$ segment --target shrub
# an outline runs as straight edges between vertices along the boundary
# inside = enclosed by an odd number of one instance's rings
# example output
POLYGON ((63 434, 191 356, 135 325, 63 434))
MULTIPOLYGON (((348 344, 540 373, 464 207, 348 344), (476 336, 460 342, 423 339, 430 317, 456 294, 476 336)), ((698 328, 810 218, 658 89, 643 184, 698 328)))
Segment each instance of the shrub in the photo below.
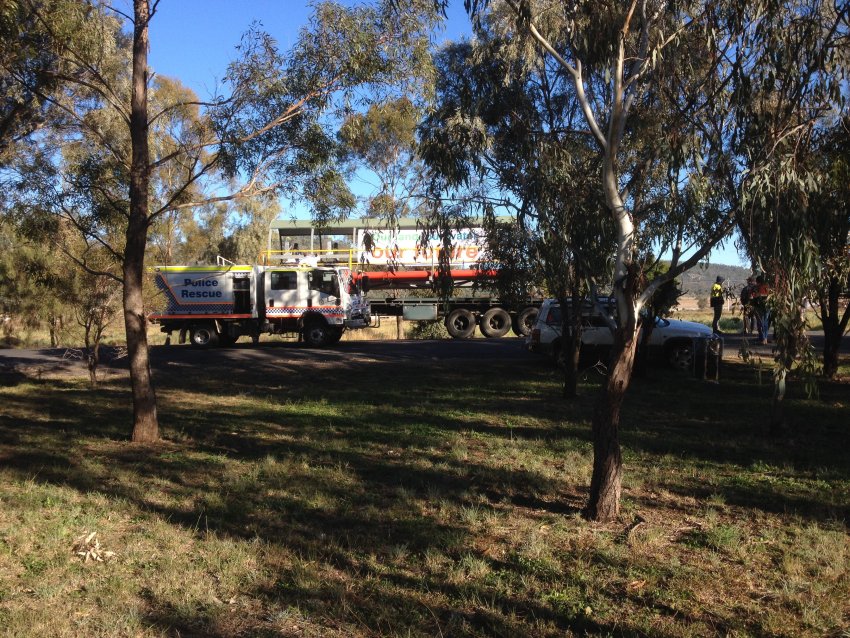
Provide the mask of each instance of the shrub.
POLYGON ((731 317, 729 318, 721 318, 719 325, 720 329, 725 332, 740 332, 742 329, 742 322, 740 317, 731 317))
POLYGON ((406 332, 407 338, 424 340, 435 339, 447 339, 449 336, 444 324, 440 319, 435 321, 421 321, 413 322, 413 325, 406 332))

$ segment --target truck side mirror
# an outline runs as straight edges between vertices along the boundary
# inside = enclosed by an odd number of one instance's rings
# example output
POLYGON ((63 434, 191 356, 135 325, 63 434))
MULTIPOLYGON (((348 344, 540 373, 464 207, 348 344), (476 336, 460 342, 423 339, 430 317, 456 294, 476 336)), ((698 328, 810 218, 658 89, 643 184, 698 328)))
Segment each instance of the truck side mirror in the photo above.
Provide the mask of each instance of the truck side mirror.
POLYGON ((365 275, 361 277, 360 282, 360 287, 363 293, 365 294, 369 292, 369 277, 365 275))

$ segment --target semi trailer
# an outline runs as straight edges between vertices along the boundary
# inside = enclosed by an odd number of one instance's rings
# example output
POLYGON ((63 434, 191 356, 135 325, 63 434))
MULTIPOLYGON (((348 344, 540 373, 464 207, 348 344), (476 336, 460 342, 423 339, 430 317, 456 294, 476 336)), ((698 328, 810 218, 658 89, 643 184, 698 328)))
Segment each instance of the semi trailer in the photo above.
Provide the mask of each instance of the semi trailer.
POLYGON ((485 291, 492 286, 499 275, 498 268, 483 267, 485 234, 480 225, 453 231, 449 249, 435 236, 424 237, 418 220, 401 218, 392 229, 370 226, 370 220, 351 220, 318 228, 306 221, 276 220, 270 226, 268 246, 261 259, 266 264, 298 254, 308 254, 327 263, 344 263, 351 269, 353 281, 358 289, 368 295, 372 316, 395 316, 411 321, 443 321, 450 336, 460 339, 471 337, 477 326, 486 338, 504 337, 511 329, 518 337, 530 334, 544 297, 532 297, 510 302, 485 291), (419 296, 448 288, 454 292, 449 297, 419 296), (473 289, 476 294, 462 295, 463 290, 473 289), (383 297, 377 291, 395 292, 383 297), (437 262, 442 262, 448 266, 438 267, 437 262), (411 296, 401 291, 415 291, 411 296))

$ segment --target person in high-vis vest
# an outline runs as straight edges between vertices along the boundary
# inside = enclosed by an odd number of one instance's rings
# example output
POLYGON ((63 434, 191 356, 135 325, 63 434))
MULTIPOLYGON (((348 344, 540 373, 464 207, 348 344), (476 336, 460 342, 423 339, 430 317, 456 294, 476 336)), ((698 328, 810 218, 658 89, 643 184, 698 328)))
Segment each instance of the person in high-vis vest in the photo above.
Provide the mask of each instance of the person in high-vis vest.
POLYGON ((722 313, 724 302, 723 287, 724 277, 718 276, 715 283, 712 286, 710 297, 710 304, 714 311, 712 327, 714 334, 722 334, 719 328, 719 321, 722 313))

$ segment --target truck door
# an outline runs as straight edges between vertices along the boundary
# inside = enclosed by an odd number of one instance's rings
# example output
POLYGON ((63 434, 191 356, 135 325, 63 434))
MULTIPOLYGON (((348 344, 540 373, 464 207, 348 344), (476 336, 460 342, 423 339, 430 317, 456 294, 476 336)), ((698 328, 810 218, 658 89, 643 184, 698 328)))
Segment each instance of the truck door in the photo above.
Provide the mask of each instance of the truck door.
POLYGON ((266 292, 266 315, 268 319, 285 318, 298 315, 298 309, 306 304, 300 300, 298 288, 298 271, 294 270, 274 269, 265 272, 266 292))
POLYGON ((249 276, 234 276, 233 281, 234 307, 233 314, 251 314, 252 310, 251 295, 251 280, 249 276))
POLYGON ((341 304, 339 280, 337 273, 333 270, 327 269, 314 269, 309 272, 308 276, 310 301, 312 306, 338 306, 341 304))

